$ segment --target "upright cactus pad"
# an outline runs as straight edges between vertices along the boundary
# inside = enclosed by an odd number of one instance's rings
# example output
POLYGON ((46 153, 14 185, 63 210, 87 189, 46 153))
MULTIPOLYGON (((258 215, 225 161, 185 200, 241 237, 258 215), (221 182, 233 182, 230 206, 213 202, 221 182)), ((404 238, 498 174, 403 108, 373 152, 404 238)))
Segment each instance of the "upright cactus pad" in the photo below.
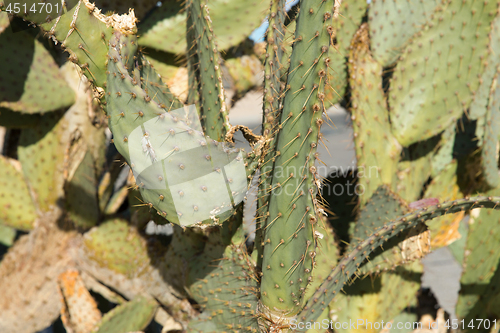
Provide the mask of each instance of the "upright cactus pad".
POLYGON ((93 229, 84 236, 84 250, 88 257, 101 266, 106 267, 118 273, 132 277, 139 275, 147 265, 148 259, 145 242, 136 230, 132 228, 123 220, 116 219, 108 221, 93 229))
POLYGON ((479 88, 479 79, 477 73, 481 73, 485 67, 485 61, 489 53, 489 36, 491 25, 496 13, 496 3, 469 1, 464 3, 453 1, 443 1, 440 8, 436 10, 431 21, 409 41, 395 69, 391 82, 389 97, 391 125, 395 136, 403 146, 427 139, 443 131, 462 115, 471 103, 473 93, 479 88), (462 28, 466 26, 475 28, 462 28))
POLYGON ((496 188, 500 183, 500 179, 498 167, 499 141, 498 135, 500 128, 500 111, 498 106, 500 99, 500 88, 498 85, 498 76, 496 75, 492 83, 485 115, 478 119, 476 130, 481 147, 480 161, 481 178, 486 188, 496 188))
MULTIPOLYGON (((3 48, 0 54, 0 70, 2 77, 0 84, 0 116, 3 116, 3 110, 9 110, 29 114, 53 111, 69 106, 75 101, 75 94, 66 84, 55 61, 40 41, 34 39, 32 35, 25 31, 13 32, 12 28, 6 28, 0 35, 0 45, 9 45, 9 48, 3 48)), ((0 16, 7 16, 6 12, 0 12, 0 16)))
MULTIPOLYGON (((457 162, 454 161, 449 164, 436 176, 433 179, 427 187, 423 198, 434 198, 439 200, 439 202, 446 201, 455 200, 461 196, 460 188, 457 183, 457 162)), ((435 219, 428 223, 432 238, 431 245, 433 250, 449 245, 456 240, 461 237, 458 231, 459 226, 465 212, 457 212, 459 213, 446 215, 435 219)))
MULTIPOLYGON (((483 314, 483 309, 475 305, 481 301, 482 296, 487 290, 489 281, 491 280, 498 266, 500 255, 495 244, 498 244, 500 237, 500 229, 496 227, 500 222, 500 215, 498 211, 483 209, 473 211, 469 225, 462 275, 460 280, 461 288, 456 308, 457 317, 469 320, 473 318, 478 318, 483 314)), ((486 195, 494 195, 499 193, 499 188, 488 191, 486 195)))
POLYGON ((24 129, 21 134, 18 150, 18 157, 23 169, 23 171, 31 187, 34 191, 35 201, 40 209, 43 211, 49 210, 50 206, 56 204, 57 200, 63 195, 64 170, 64 155, 59 153, 67 150, 63 140, 64 134, 64 129, 66 122, 61 116, 60 112, 54 112, 45 116, 37 127, 24 129))

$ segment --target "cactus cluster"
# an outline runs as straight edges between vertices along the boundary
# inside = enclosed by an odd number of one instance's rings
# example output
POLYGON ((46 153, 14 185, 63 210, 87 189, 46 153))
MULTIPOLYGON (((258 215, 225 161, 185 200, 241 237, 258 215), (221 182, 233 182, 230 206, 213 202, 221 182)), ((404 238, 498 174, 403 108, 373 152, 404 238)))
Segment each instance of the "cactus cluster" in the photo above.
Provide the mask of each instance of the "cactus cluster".
MULTIPOLYGON (((456 311, 459 319, 500 319, 498 307, 500 207, 499 149, 500 127, 500 61, 500 1, 406 0, 302 0, 287 13, 285 0, 258 1, 200 0, 150 2, 70 0, 58 4, 59 13, 42 13, 36 1, 26 1, 40 12, 17 10, 14 1, 0 0, 0 126, 6 129, 0 157, 0 243, 9 249, 0 260, 0 332, 38 332, 60 319, 67 332, 254 332, 327 331, 313 323, 332 322, 334 332, 356 331, 334 323, 357 321, 419 320, 414 311, 423 270, 421 260, 429 251, 449 245, 464 268, 456 311), (325 144, 321 126, 333 126, 326 110, 337 102, 345 106, 352 121, 357 170, 323 179, 320 175, 318 146, 325 144), (255 73, 263 73, 262 128, 260 135, 243 125, 229 123, 230 108, 235 99, 260 82, 255 73), (248 189, 257 182, 255 237, 248 235, 242 218, 248 189), (263 51, 249 47, 247 37, 265 16, 269 24, 263 51), (251 148, 247 151, 233 147, 235 131, 241 131, 251 148), (169 230, 166 234, 146 232, 150 227, 169 230)), ((356 328, 375 333, 377 328, 356 328)))

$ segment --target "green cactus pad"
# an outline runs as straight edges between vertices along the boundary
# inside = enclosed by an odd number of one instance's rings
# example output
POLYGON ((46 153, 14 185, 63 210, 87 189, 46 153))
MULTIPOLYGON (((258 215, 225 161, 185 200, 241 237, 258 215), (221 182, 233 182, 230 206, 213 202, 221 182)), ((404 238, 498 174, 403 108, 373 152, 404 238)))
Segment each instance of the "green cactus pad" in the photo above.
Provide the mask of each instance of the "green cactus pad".
POLYGON ((269 141, 263 152, 262 161, 262 166, 260 169, 260 181, 258 189, 258 195, 256 217, 256 226, 255 249, 257 265, 258 269, 261 269, 263 254, 263 239, 265 232, 263 226, 269 209, 268 202, 271 193, 273 164, 276 152, 276 142, 273 138, 278 128, 277 127, 281 111, 280 104, 282 101, 282 94, 281 77, 284 69, 281 63, 284 55, 288 50, 280 48, 287 36, 288 31, 284 25, 285 19, 284 7, 287 1, 281 0, 276 0, 271 2, 269 21, 270 19, 267 35, 267 44, 264 69, 265 78, 264 85, 262 123, 262 133, 264 138, 269 141))
MULTIPOLYGON (((279 105, 281 100, 281 78, 284 65, 281 63, 284 55, 290 50, 283 49, 279 46, 283 44, 285 39, 290 31, 284 26, 285 16, 284 8, 286 1, 282 0, 275 0, 271 2, 269 27, 267 33, 267 44, 264 69, 265 73, 263 106, 263 126, 262 133, 267 137, 272 137, 278 120, 279 112, 279 105)), ((295 22, 293 22, 293 28, 293 32, 295 28, 295 22)))
POLYGON ((500 87, 497 82, 497 77, 494 78, 489 96, 489 100, 486 112, 484 116, 478 119, 476 127, 476 132, 481 150, 480 161, 481 159, 480 169, 482 174, 481 177, 486 188, 495 188, 499 185, 500 181, 498 166, 499 143, 500 121, 500 111, 498 106, 500 101, 500 87))
POLYGON ((432 0, 419 1, 415 3, 410 0, 397 1, 393 0, 388 1, 384 0, 377 0, 370 3, 369 19, 371 42, 371 49, 373 53, 373 57, 384 67, 390 66, 396 62, 402 52, 403 48, 409 39, 420 30, 423 25, 430 20, 432 14, 436 6, 436 1, 432 0))
MULTIPOLYGON (((213 31, 217 37, 217 42, 220 50, 224 50, 230 47, 238 44, 251 34, 251 32, 259 26, 264 18, 266 9, 268 9, 268 3, 265 1, 254 0, 250 2, 242 2, 238 0, 214 0, 209 3, 210 16, 214 25, 213 31)), ((186 38, 186 12, 180 13, 182 8, 181 3, 175 0, 167 0, 149 17, 141 23, 140 28, 144 32, 139 40, 141 45, 172 53, 179 54, 185 53, 187 49, 186 38)))
POLYGON ((64 129, 66 122, 59 111, 45 114, 36 128, 28 128, 22 130, 19 142, 18 151, 18 158, 21 163, 24 174, 29 184, 34 191, 39 210, 46 211, 59 200, 63 196, 64 168, 64 160, 65 156, 60 152, 65 152, 67 148, 62 140, 64 133, 64 129))
MULTIPOLYGON (((382 247, 377 249, 370 254, 368 262, 361 266, 360 270, 362 274, 374 273, 386 270, 391 270, 400 265, 421 258, 430 251, 430 237, 424 225, 419 225, 417 228, 405 231, 387 241, 382 247)), ((377 229, 383 226, 390 221, 398 217, 403 215, 409 211, 409 207, 401 198, 391 191, 385 184, 379 187, 361 210, 351 236, 351 245, 347 252, 348 253, 353 250, 355 245, 370 235, 377 229)))
POLYGON ((376 333, 380 331, 374 324, 384 322, 385 324, 393 319, 406 307, 414 307, 416 304, 416 295, 420 285, 419 280, 422 273, 422 265, 418 262, 413 262, 412 264, 397 268, 393 271, 383 273, 377 276, 356 280, 350 285, 344 287, 345 293, 340 293, 330 305, 330 313, 337 317, 335 322, 354 322, 360 324, 354 327, 351 326, 337 327, 336 332, 343 333, 352 333, 357 332, 376 333), (363 320, 358 322, 358 319, 363 320))
POLYGON ((107 221, 97 227, 95 227, 84 235, 84 250, 88 257, 99 265, 131 278, 139 276, 144 269, 148 266, 149 260, 145 241, 135 228, 129 226, 126 220, 115 219, 107 221))
POLYGON ((158 307, 158 303, 153 299, 143 297, 139 296, 128 302, 118 306, 109 312, 105 314, 95 330, 96 333, 120 333, 144 330, 152 320, 158 307))
POLYGON ((340 54, 347 57, 349 53, 349 48, 353 37, 361 23, 363 18, 366 14, 368 6, 367 2, 363 0, 354 0, 352 1, 342 1, 339 11, 339 16, 334 21, 334 26, 337 32, 336 36, 340 54))
MULTIPOLYGON (((234 206, 243 200, 247 187, 247 180, 243 158, 239 151, 205 137, 201 131, 201 127, 196 110, 192 107, 168 112, 163 107, 170 107, 163 103, 159 104, 138 84, 141 80, 131 76, 120 58, 126 54, 133 54, 131 38, 117 34, 111 41, 110 58, 108 65, 108 91, 106 97, 110 129, 113 133, 115 146, 132 168, 145 204, 155 208, 161 215, 171 222, 183 225, 191 225, 203 221, 212 222, 222 222, 234 212, 234 206)), ((156 75, 151 71, 151 76, 156 75)))
POLYGON ((475 93, 468 111, 468 115, 470 119, 475 120, 485 115, 491 93, 494 78, 497 76, 498 68, 500 63, 500 59, 497 55, 500 50, 500 15, 497 15, 491 25, 491 29, 489 37, 490 41, 489 46, 491 51, 488 55, 485 67, 481 74, 479 87, 475 93))
POLYGON ((157 5, 158 1, 154 0, 128 0, 124 1, 110 0, 96 0, 95 2, 96 6, 102 10, 102 12, 106 14, 111 12, 119 14, 128 14, 130 7, 134 9, 135 14, 140 21, 145 17, 147 13, 154 9, 157 5))
POLYGON ((408 202, 412 202, 421 198, 422 189, 426 183, 428 181, 432 171, 432 158, 438 148, 440 140, 439 136, 432 137, 433 138, 415 143, 409 147, 403 149, 400 162, 398 164, 398 170, 396 188, 395 190, 401 198, 408 202))
MULTIPOLYGON (((458 163, 454 160, 449 164, 436 176, 433 179, 427 187, 425 191, 424 198, 436 198, 440 202, 454 200, 462 196, 459 186, 457 184, 457 169, 458 163)), ((460 221, 463 217, 463 212, 459 212, 460 213, 446 215, 432 220, 427 223, 431 233, 432 239, 432 249, 435 250, 441 247, 446 246, 461 237, 458 231, 460 221)))
POLYGON ((417 34, 408 43, 394 71, 389 92, 390 118, 394 135, 403 146, 427 139, 441 132, 459 118, 471 103, 473 93, 479 88, 479 79, 476 73, 482 72, 489 50, 489 34, 496 11, 496 2, 485 2, 468 1, 464 3, 451 1, 437 9, 432 20, 417 34))
MULTIPOLYGON (((473 290, 473 292, 479 292, 481 296, 479 298, 476 302, 473 301, 468 305, 470 309, 466 318, 469 323, 471 319, 479 318, 483 316, 486 316, 490 318, 498 318, 500 314, 499 311, 500 307, 499 297, 498 286, 500 282, 500 270, 498 266, 496 268, 492 267, 492 272, 494 269, 494 274, 485 288, 483 288, 483 285, 477 286, 481 288, 473 290)), ((488 330, 484 329, 483 325, 480 330, 476 329, 472 330, 466 330, 465 332, 474 332, 482 331, 487 332, 488 330)), ((492 319, 489 325, 493 326, 494 322, 492 319)), ((468 290, 473 289, 469 287, 468 290)))
POLYGON ((4 245, 5 246, 12 246, 14 242, 16 235, 17 234, 15 229, 5 225, 0 225, 0 244, 4 245))
POLYGON ((362 206, 381 184, 396 184, 397 164, 400 155, 401 147, 392 135, 388 118, 387 106, 382 87, 382 66, 372 59, 369 51, 368 26, 364 23, 355 35, 351 44, 349 67, 349 74, 352 98, 351 118, 353 122, 354 138, 356 146, 356 155, 358 166, 358 173, 359 183, 364 192, 360 197, 362 206))
MULTIPOLYGON (((370 236, 355 246, 355 250, 344 256, 322 285, 313 295, 308 301, 301 312, 297 316, 298 320, 305 322, 314 321, 324 310, 327 304, 331 302, 343 287, 345 283, 351 279, 352 275, 356 273, 358 265, 362 263, 371 252, 390 238, 405 230, 417 226, 418 224, 443 215, 476 208, 487 208, 500 209, 500 197, 473 197, 458 200, 433 206, 426 207, 412 212, 388 223, 383 227, 378 229, 370 236)), ((490 242, 492 247, 495 242, 490 242)))
POLYGON ((33 223, 37 217, 36 210, 31 197, 30 192, 21 171, 17 168, 15 162, 3 156, 0 156, 0 163, 2 174, 0 181, 0 224, 23 230, 29 230, 33 228, 33 223))
POLYGON ((439 144, 439 149, 434 155, 431 160, 432 168, 431 176, 436 177, 448 164, 452 162, 457 128, 456 122, 447 128, 441 135, 441 140, 439 144))
POLYGON ((201 256, 197 256, 191 264, 192 267, 204 267, 206 272, 202 274, 198 269, 196 276, 204 275, 204 278, 197 278, 189 288, 195 299, 203 308, 203 313, 196 319, 189 323, 189 330, 195 332, 219 332, 227 330, 231 331, 239 329, 240 332, 257 332, 258 327, 256 315, 257 301, 257 289, 256 276, 249 264, 243 249, 235 245, 230 245, 225 250, 222 258, 218 257, 218 247, 205 247, 206 251, 201 256))
MULTIPOLYGON (((456 308, 457 317, 466 319, 479 318, 483 315, 483 308, 476 306, 476 303, 481 302, 481 295, 486 295, 488 284, 491 280, 498 265, 500 257, 500 252, 497 245, 500 240, 500 228, 496 227, 500 224, 500 212, 486 209, 480 209, 475 211, 471 212, 463 265, 463 272, 460 280, 461 288, 456 308)), ((485 193, 488 195, 494 195, 500 192, 498 188, 485 193)))
MULTIPOLYGON (((2 77, 0 84, 0 118, 6 117, 13 119, 3 112, 14 111, 26 114, 41 113, 52 111, 69 106, 75 101, 75 94, 67 85, 60 73, 56 63, 48 51, 44 48, 43 44, 24 31, 14 32, 9 27, 0 34, 0 45, 10 45, 0 53, 0 70, 2 77)), ((3 11, 0 15, 7 15, 3 11)))
MULTIPOLYGON (((212 25, 211 17, 209 16, 208 7, 206 0, 188 0, 186 3, 186 10, 188 14, 188 19, 193 25, 187 27, 188 31, 193 29, 194 41, 189 41, 188 47, 196 49, 196 58, 198 62, 194 67, 198 84, 200 101, 196 104, 200 106, 200 118, 203 132, 213 140, 224 141, 226 134, 230 129, 228 110, 225 100, 225 93, 223 85, 222 71, 221 67, 222 63, 222 59, 218 52, 212 25)), ((196 89, 196 87, 191 87, 191 89, 196 89)))
POLYGON ((269 310, 276 315, 283 315, 288 318, 300 310, 304 292, 311 278, 317 236, 314 231, 322 210, 321 206, 315 199, 320 181, 315 165, 316 154, 320 133, 320 128, 323 122, 325 87, 328 83, 327 69, 330 62, 329 53, 334 30, 330 24, 333 14, 333 1, 303 1, 297 23, 294 42, 283 105, 283 111, 279 122, 280 130, 275 138, 277 155, 274 164, 274 173, 270 190, 269 211, 264 227, 265 231, 262 270, 261 301, 265 309, 269 310))
POLYGON ((95 162, 92 157, 91 153, 83 150, 84 156, 74 173, 67 181, 65 185, 66 201, 66 205, 69 219, 77 226, 83 228, 89 228, 95 225, 98 221, 99 217, 99 213, 95 162))
POLYGON ((20 128, 33 127, 37 125, 41 120, 41 114, 24 114, 20 112, 12 111, 8 109, 4 108, 0 108, 0 126, 11 128, 20 128))

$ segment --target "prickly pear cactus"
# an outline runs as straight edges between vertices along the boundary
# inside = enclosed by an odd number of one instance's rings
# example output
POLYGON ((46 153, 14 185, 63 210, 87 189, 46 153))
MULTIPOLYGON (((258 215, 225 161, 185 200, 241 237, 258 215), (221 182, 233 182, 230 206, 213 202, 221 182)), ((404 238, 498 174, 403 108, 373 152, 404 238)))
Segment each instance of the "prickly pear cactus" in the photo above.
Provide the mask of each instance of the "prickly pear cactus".
POLYGON ((456 311, 459 319, 498 318, 499 249, 494 244, 498 241, 500 104, 499 72, 499 1, 375 1, 301 0, 287 13, 287 0, 241 2, 196 0, 152 2, 75 0, 49 3, 27 2, 25 7, 8 0, 0 1, 0 151, 0 249, 9 248, 0 258, 0 332, 38 332, 60 319, 67 332, 185 331, 190 332, 324 332, 315 324, 329 322, 337 332, 379 332, 371 327, 344 328, 342 323, 360 319, 373 322, 421 319, 411 310, 417 307, 423 256, 440 247, 449 246, 464 268, 456 311), (355 171, 322 179, 318 171, 321 160, 317 145, 324 144, 322 125, 332 125, 326 109, 337 102, 346 107, 352 122, 355 171), (262 135, 245 126, 230 123, 230 106, 255 84, 262 84, 262 135), (243 215, 251 185, 256 187, 255 235, 243 215), (264 46, 249 48, 248 36, 266 16, 268 25, 264 46), (234 147, 235 133, 240 130, 250 147, 245 150, 234 147), (341 196, 330 189, 343 187, 341 196), (264 82, 255 78, 262 71, 264 82))

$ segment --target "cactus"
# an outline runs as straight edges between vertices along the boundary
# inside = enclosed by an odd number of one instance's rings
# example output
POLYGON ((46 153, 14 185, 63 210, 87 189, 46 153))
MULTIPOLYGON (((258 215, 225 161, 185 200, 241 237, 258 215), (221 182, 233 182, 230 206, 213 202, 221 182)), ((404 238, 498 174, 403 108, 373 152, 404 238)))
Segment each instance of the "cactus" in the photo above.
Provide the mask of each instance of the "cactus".
POLYGON ((158 306, 157 302, 154 299, 138 298, 119 306, 108 313, 103 317, 101 322, 98 324, 96 332, 108 332, 112 333, 137 331, 142 330, 147 327, 147 326, 152 319, 158 306))
MULTIPOLYGON (((496 242, 499 236, 498 231, 493 225, 499 221, 498 212, 479 209, 470 218, 474 220, 469 225, 469 230, 464 252, 463 271, 460 281, 461 285, 461 289, 456 307, 457 315, 462 318, 467 319, 475 318, 483 314, 488 315, 488 313, 484 313, 481 308, 476 306, 476 304, 481 304, 482 295, 487 295, 488 284, 492 278, 498 266, 499 256, 497 252, 491 249, 492 244, 496 242)), ((497 188, 486 193, 489 195, 494 195, 499 192, 497 188)))
POLYGON ((243 11, 239 1, 165 1, 161 4, 67 1, 59 14, 15 13, 12 0, 0 2, 0 45, 10 45, 0 56, 5 79, 0 84, 0 124, 8 127, 0 162, 0 242, 11 248, 0 262, 1 332, 36 332, 61 318, 67 330, 104 332, 144 330, 153 320, 168 330, 195 332, 257 332, 322 331, 311 324, 322 320, 340 322, 362 318, 372 322, 412 318, 422 267, 420 258, 431 250, 450 245, 464 268, 457 311, 461 319, 500 315, 496 309, 499 252, 495 247, 500 199, 498 177, 498 101, 499 1, 423 1, 412 7, 408 1, 367 1, 301 0, 293 13, 285 13, 285 0, 259 1, 243 11), (326 108, 339 101, 348 108, 353 123, 357 170, 330 176, 331 183, 320 178, 318 146, 323 143, 321 127, 328 120, 326 108), (264 71, 262 136, 229 121, 230 95, 227 91, 226 70, 230 73, 240 94, 254 83, 238 82, 238 78, 254 77, 242 63, 250 59, 264 71), (258 23, 266 14, 269 22, 265 51, 261 60, 243 45, 228 50, 249 36, 251 22, 258 23), (259 174, 255 242, 243 227, 244 199, 255 174, 259 174), (251 147, 248 152, 233 147, 235 131, 241 131, 251 147), (182 76, 187 92, 168 86, 182 76), (106 312, 106 301, 117 305, 115 309, 106 312), (223 59, 235 51, 238 60, 223 59), (94 292, 101 295, 98 309, 94 292), (35 37, 39 31, 49 39, 35 37))
POLYGON ((391 110, 393 117, 392 127, 398 141, 405 146, 418 141, 427 139, 443 130, 459 117, 462 111, 470 105, 472 93, 478 89, 479 81, 478 76, 469 74, 480 72, 485 64, 482 59, 489 54, 489 35, 492 22, 496 12, 496 3, 482 4, 470 2, 465 8, 455 2, 450 2, 442 8, 437 9, 433 19, 427 25, 429 30, 424 34, 418 34, 410 41, 403 54, 402 59, 397 65, 392 80, 390 96, 391 110), (450 23, 458 17, 462 21, 481 30, 481 32, 472 29, 460 31, 450 23), (440 82, 434 82, 431 89, 426 89, 427 80, 440 76, 440 82), (423 124, 436 121, 437 126, 433 126, 434 131, 417 124, 423 124), (438 107, 444 113, 429 113, 430 109, 435 109, 438 103, 442 103, 438 107), (420 71, 415 69, 419 67, 414 65, 415 61, 432 65, 420 67, 420 71), (436 100, 435 94, 442 89, 444 93, 436 100), (432 50, 431 54, 423 47, 424 43, 432 50), (485 16, 472 15, 473 12, 480 12, 485 16), (467 69, 467 74, 462 74, 462 66, 467 69), (440 43, 441 38, 446 38, 447 43, 440 43), (454 57, 446 57, 451 51, 454 57), (463 48, 463 52, 452 52, 463 48), (446 68, 446 74, 439 73, 446 68), (422 97, 421 88, 426 92, 422 97), (449 29, 441 29, 444 24, 449 29), (414 95, 419 95, 418 100, 414 95))
POLYGON ((37 215, 35 206, 31 197, 29 189, 24 179, 24 177, 20 169, 20 165, 9 159, 3 156, 0 159, 0 163, 4 172, 1 183, 0 205, 1 205, 3 211, 0 220, 3 226, 8 226, 23 230, 28 230, 32 229, 33 223, 37 215))
MULTIPOLYGON (((0 109, 14 111, 26 114, 43 113, 57 110, 72 105, 75 100, 73 91, 67 86, 65 81, 58 69, 57 65, 47 49, 27 31, 21 31, 15 34, 12 28, 6 28, 0 35, 0 44, 5 45, 10 45, 8 49, 3 50, 0 60, 1 65, 0 70, 3 74, 0 89, 0 109)), ((7 13, 1 12, 0 16, 7 17, 7 13)))
MULTIPOLYGON (((218 0, 210 2, 210 16, 214 25, 213 31, 219 38, 219 46, 221 50, 225 50, 230 47, 236 45, 249 36, 253 29, 257 28, 266 14, 267 4, 265 1, 253 1, 244 5, 240 2, 236 0, 224 1, 218 0)), ((152 13, 151 17, 144 21, 140 27, 144 32, 140 39, 140 43, 145 46, 176 54, 181 54, 186 52, 186 20, 187 12, 179 11, 182 7, 181 3, 175 0, 167 0, 162 6, 152 13)))
POLYGON ((396 168, 401 149, 400 145, 391 134, 389 127, 387 107, 382 88, 382 66, 371 58, 369 51, 368 26, 364 23, 353 37, 351 44, 349 70, 350 84, 353 88, 352 92, 353 106, 351 113, 351 118, 353 122, 354 135, 356 147, 356 156, 358 164, 358 172, 363 174, 358 175, 361 186, 366 189, 364 195, 361 199, 361 204, 365 203, 366 198, 370 198, 372 193, 382 184, 394 184, 396 180, 396 168), (372 140, 373 137, 382 138, 382 140, 372 140), (384 151, 384 154, 379 156, 380 151, 384 151), (383 155, 383 159, 379 159, 383 155))
POLYGON ((387 67, 395 63, 401 54, 402 49, 412 36, 420 30, 422 26, 428 22, 436 6, 436 1, 422 1, 415 5, 408 1, 374 1, 369 12, 369 20, 372 50, 375 58, 383 67, 387 67))

